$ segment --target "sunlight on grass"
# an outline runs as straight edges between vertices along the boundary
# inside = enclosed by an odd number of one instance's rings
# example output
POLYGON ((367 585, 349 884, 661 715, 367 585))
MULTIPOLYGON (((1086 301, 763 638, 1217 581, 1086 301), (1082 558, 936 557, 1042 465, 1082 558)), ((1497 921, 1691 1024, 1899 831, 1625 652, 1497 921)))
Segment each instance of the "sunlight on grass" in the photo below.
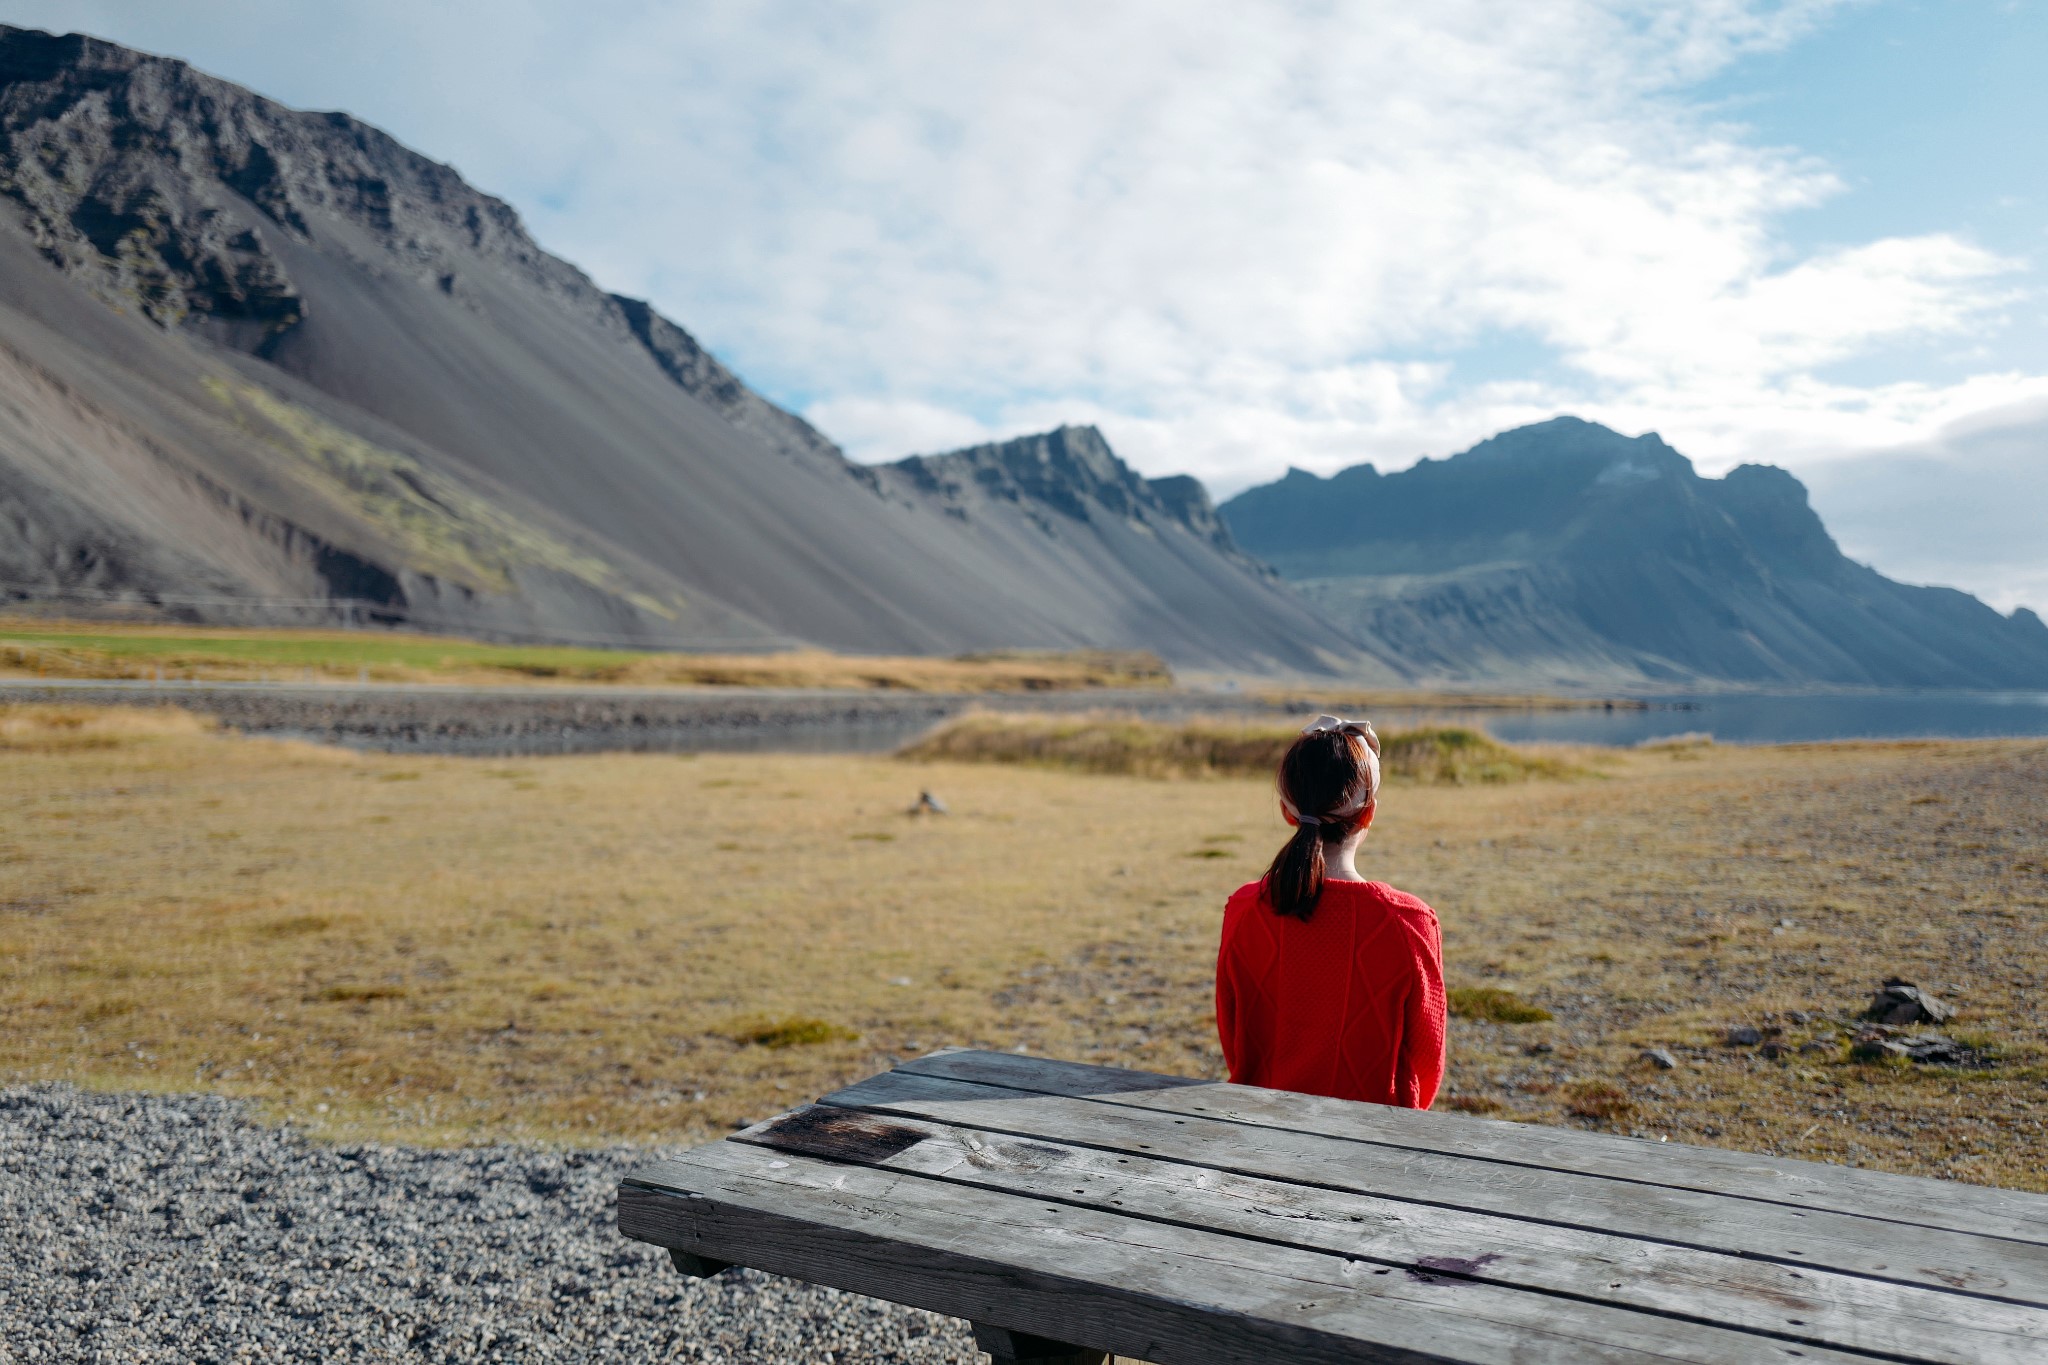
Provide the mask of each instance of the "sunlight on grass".
POLYGON ((49 751, 123 747, 150 740, 198 735, 217 729, 215 721, 186 711, 169 708, 113 708, 84 706, 26 705, 0 702, 0 750, 49 751))
POLYGON ((515 683, 728 686, 1007 693, 1112 688, 1170 687, 1173 675, 1155 655, 1136 651, 995 651, 944 658, 839 655, 816 650, 733 655, 689 654, 547 646, 507 645, 385 631, 293 631, 54 622, 18 617, 0 621, 0 676, 89 679, 302 680, 494 684, 515 683))
POLYGON ((728 1036, 737 1042, 778 1049, 837 1041, 854 1041, 860 1036, 853 1031, 820 1019, 805 1017, 789 1017, 784 1019, 751 1021, 737 1026, 728 1036))
MULTIPOLYGON (((600 755, 501 760, 367 754, 225 734, 175 712, 9 708, 0 726, 0 1077, 248 1096, 321 1137, 421 1141, 701 1141, 942 1045, 979 1046, 1199 1076, 1221 1075, 1212 1016, 1217 920, 1228 891, 1257 877, 1285 837, 1267 774, 1163 780, 1019 765, 806 755, 600 755), (942 796, 948 815, 907 815, 920 790, 942 796)), ((2034 832, 2048 825, 2048 744, 2002 742, 1699 749, 1698 761, 1622 753, 1602 780, 1395 784, 1361 856, 1365 874, 1416 892, 1439 909, 1454 995, 1447 1109, 2040 1188, 2048 1179, 2048 1060, 2038 986, 2048 887, 2034 832), (1961 1008, 1949 1032, 1995 1062, 1973 1070, 1851 1062, 1853 1031, 1876 983, 1899 974, 1961 1008), (1729 1045, 1735 1024, 1768 1028, 1768 1046, 1729 1045)))

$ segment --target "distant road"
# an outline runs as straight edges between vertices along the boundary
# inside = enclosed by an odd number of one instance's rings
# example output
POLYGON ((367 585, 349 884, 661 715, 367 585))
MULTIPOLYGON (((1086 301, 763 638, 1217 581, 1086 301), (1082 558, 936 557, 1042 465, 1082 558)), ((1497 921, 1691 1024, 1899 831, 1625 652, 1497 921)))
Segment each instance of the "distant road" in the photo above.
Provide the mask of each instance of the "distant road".
POLYGON ((619 750, 676 751, 719 749, 870 751, 895 747, 943 720, 977 707, 1061 712, 1109 709, 1162 718, 1199 714, 1255 714, 1273 707, 1244 695, 1153 690, 970 694, 785 689, 293 682, 209 682, 57 679, 0 681, 0 700, 135 705, 173 705, 211 715, 244 732, 298 737, 364 748, 425 753, 514 754, 619 750))

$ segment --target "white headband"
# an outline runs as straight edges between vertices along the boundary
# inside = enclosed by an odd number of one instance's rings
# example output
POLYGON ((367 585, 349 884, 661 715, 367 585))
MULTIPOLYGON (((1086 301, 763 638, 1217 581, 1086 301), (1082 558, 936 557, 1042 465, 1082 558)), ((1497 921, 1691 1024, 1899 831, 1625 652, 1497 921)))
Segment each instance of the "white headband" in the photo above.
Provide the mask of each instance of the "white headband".
POLYGON ((1334 731, 1363 740, 1366 751, 1364 763, 1366 779, 1362 795, 1344 807, 1319 816, 1303 816, 1283 790, 1281 794, 1282 807, 1288 818, 1303 826, 1313 827, 1325 822, 1347 820, 1373 802, 1381 779, 1380 758, 1380 741, 1369 721, 1349 721, 1324 713, 1301 731, 1303 735, 1334 731))

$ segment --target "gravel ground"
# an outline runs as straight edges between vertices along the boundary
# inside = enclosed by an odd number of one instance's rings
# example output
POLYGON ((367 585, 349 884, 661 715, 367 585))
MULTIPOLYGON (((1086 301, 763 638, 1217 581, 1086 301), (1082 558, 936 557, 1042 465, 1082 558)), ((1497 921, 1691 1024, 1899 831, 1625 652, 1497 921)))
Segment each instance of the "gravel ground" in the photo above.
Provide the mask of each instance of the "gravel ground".
POLYGON ((434 1150, 386 1146, 325 1147, 256 1120, 242 1104, 209 1096, 102 1095, 59 1084, 0 1089, 0 1362, 609 1360, 719 1362, 975 1362, 964 1322, 745 1271, 696 1282, 673 1272, 660 1251, 622 1238, 613 1227, 613 1191, 620 1173, 655 1154, 642 1150, 562 1152, 510 1147, 434 1150))

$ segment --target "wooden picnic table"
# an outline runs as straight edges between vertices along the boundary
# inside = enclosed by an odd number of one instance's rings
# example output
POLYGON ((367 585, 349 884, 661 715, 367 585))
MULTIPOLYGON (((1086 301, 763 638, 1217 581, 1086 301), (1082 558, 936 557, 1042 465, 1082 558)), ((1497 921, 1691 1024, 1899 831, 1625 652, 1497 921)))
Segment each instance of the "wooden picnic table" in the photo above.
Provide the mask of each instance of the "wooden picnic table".
POLYGON ((1106 1352, 1167 1365, 1245 1362, 1869 1361, 2048 1362, 2048 1196, 1585 1132, 1394 1108, 1001 1053, 952 1050, 913 1060, 788 1114, 630 1175, 619 1187, 618 1223, 626 1235, 669 1248, 678 1267, 701 1275, 739 1264, 969 1319, 983 1348, 1000 1360, 1094 1362, 1106 1352))

